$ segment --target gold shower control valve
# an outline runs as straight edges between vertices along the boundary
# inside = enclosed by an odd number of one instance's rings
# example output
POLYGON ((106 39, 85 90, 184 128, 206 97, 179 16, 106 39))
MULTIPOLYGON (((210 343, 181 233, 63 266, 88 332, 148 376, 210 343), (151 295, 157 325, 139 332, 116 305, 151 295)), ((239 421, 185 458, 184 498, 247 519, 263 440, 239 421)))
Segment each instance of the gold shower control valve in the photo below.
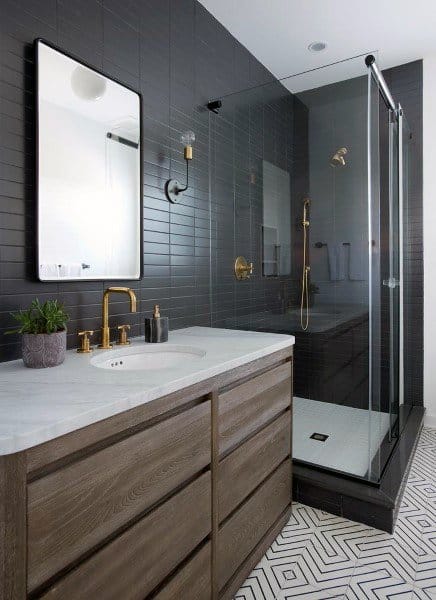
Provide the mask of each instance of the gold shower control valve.
POLYGON ((249 279, 253 272, 253 263, 247 261, 245 257, 241 256, 238 256, 235 261, 234 266, 234 271, 236 279, 241 280, 249 279))

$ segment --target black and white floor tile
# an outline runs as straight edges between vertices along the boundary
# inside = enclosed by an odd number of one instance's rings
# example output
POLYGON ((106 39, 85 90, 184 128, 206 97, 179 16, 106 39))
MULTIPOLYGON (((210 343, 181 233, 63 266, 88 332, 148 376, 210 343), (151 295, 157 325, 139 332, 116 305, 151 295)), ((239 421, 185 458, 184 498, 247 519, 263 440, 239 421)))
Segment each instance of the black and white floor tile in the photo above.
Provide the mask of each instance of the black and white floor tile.
POLYGON ((293 516, 235 596, 235 600, 285 600, 289 599, 322 600, 336 599, 349 600, 436 600, 436 429, 423 428, 407 483, 394 534, 390 535, 365 525, 353 522, 298 503, 293 504, 293 516))

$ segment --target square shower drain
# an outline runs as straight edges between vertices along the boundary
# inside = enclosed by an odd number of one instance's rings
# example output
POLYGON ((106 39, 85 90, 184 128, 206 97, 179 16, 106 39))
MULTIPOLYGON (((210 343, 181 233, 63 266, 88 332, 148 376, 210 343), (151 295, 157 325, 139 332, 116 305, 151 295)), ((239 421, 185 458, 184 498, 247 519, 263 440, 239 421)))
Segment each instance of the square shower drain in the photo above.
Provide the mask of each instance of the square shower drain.
POLYGON ((310 437, 310 439, 313 439, 317 441, 325 442, 328 438, 329 436, 325 434, 318 433, 314 432, 310 437))

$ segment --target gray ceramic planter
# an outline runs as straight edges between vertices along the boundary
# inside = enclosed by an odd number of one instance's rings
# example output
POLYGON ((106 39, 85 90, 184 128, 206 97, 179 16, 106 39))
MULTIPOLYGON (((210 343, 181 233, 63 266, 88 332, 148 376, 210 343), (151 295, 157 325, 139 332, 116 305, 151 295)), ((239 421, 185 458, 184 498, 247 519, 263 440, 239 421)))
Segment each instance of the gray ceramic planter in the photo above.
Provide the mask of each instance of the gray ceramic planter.
POLYGON ((23 361, 26 367, 33 368, 41 368, 52 367, 62 364, 65 358, 66 346, 66 330, 50 334, 22 334, 22 351, 23 361))

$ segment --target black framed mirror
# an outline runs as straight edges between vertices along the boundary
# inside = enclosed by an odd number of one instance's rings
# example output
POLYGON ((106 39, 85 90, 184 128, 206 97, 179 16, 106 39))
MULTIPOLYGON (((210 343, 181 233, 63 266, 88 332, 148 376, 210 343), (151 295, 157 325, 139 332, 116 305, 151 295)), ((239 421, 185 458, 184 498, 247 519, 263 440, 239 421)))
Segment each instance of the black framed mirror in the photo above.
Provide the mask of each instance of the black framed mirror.
POLYGON ((85 64, 44 40, 38 38, 35 42, 37 91, 36 98, 36 178, 37 212, 37 274, 40 281, 105 280, 129 280, 140 279, 142 275, 142 126, 141 94, 85 64))

